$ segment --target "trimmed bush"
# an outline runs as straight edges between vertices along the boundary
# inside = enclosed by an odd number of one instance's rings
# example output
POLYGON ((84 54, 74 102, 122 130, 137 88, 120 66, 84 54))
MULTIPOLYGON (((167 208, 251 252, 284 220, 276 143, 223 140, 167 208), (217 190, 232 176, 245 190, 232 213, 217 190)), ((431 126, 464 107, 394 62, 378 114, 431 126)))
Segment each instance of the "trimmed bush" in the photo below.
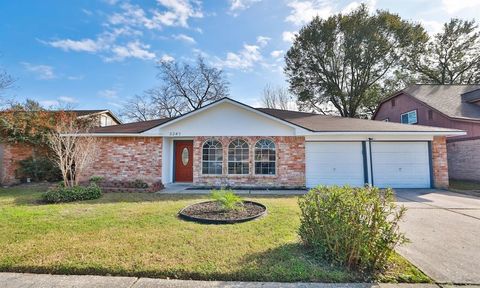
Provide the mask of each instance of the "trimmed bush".
POLYGON ((406 210, 403 206, 399 207, 394 203, 394 195, 392 189, 382 190, 374 187, 354 188, 348 186, 340 187, 336 186, 328 187, 320 186, 311 190, 298 200, 301 211, 301 224, 299 230, 299 234, 305 245, 311 249, 314 255, 335 265, 341 265, 353 270, 362 271, 374 271, 384 269, 388 259, 396 246, 407 241, 404 234, 400 233, 398 225, 406 210))
POLYGON ((19 161, 19 167, 16 171, 17 177, 25 181, 29 177, 33 182, 44 181, 54 182, 59 180, 62 178, 61 173, 58 167, 51 160, 46 157, 38 157, 34 159, 33 157, 29 157, 29 158, 19 161))
POLYGON ((58 203, 78 201, 85 200, 97 199, 101 197, 102 193, 101 188, 96 184, 92 182, 89 186, 85 186, 65 187, 62 184, 50 190, 43 194, 43 201, 47 203, 58 203))
POLYGON ((235 194, 232 190, 220 189, 222 190, 212 190, 211 193, 210 197, 217 202, 221 206, 223 210, 228 211, 236 210, 240 210, 244 209, 243 203, 243 199, 239 196, 235 194))

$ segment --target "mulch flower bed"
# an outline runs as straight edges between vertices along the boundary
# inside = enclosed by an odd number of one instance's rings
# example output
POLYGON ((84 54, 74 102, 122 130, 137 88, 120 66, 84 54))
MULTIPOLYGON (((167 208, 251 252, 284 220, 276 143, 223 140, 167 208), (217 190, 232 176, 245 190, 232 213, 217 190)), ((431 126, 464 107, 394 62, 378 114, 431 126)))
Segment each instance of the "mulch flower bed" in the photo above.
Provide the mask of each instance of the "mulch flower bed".
POLYGON ((221 206, 215 201, 208 201, 206 202, 197 203, 186 207, 179 212, 179 216, 187 220, 210 224, 229 224, 243 222, 255 219, 265 214, 266 212, 266 207, 259 203, 251 201, 243 201, 243 209, 227 211, 223 210, 221 206))

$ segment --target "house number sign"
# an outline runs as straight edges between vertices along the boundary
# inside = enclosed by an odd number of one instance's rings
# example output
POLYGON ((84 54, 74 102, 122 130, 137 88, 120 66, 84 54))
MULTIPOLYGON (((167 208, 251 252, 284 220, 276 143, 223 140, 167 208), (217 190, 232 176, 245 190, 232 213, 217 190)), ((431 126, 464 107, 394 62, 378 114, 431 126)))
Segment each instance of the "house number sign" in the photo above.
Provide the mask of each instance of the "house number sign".
POLYGON ((170 131, 169 134, 169 136, 180 136, 181 134, 181 132, 174 131, 170 131))

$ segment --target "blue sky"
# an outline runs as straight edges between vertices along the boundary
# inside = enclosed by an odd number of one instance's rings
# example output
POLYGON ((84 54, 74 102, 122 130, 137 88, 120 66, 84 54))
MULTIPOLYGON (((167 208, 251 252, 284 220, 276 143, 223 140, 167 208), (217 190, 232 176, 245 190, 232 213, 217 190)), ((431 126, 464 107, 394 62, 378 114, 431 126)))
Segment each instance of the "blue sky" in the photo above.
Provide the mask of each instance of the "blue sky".
MULTIPOLYGON (((258 105, 263 87, 267 84, 287 86, 283 74, 283 56, 291 44, 291 36, 315 15, 326 17, 337 12, 348 11, 358 6, 361 1, 307 0, 145 0, 137 1, 107 0, 89 1, 17 0, 19 1, 0 1, 0 65, 17 79, 14 88, 7 91, 7 96, 19 100, 27 98, 34 99, 47 106, 68 104, 80 109, 108 108, 117 111, 126 99, 157 84, 155 63, 160 59, 176 59, 180 61, 193 61, 198 54, 203 55, 210 64, 225 70, 230 86, 230 97, 252 105, 258 105)), ((480 8, 480 0, 405 0, 401 1, 381 0, 368 0, 366 4, 375 9, 386 9, 399 14, 406 19, 423 23, 429 32, 433 33, 441 29, 442 23, 453 17, 474 19, 480 8)))

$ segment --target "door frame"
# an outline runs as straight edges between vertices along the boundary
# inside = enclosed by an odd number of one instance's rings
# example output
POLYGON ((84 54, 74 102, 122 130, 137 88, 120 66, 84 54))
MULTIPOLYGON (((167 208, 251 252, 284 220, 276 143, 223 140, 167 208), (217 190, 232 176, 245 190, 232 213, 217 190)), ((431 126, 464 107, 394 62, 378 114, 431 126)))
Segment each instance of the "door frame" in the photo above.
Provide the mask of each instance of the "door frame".
MULTIPOLYGON (((183 139, 179 138, 181 139, 173 139, 172 145, 173 143, 172 156, 172 183, 178 182, 176 180, 176 148, 177 150, 176 142, 181 142, 188 141, 192 142, 192 175, 193 173, 193 166, 194 162, 193 159, 194 155, 193 142, 194 142, 192 138, 183 139)), ((193 184, 193 180, 192 178, 192 182, 193 184)))

